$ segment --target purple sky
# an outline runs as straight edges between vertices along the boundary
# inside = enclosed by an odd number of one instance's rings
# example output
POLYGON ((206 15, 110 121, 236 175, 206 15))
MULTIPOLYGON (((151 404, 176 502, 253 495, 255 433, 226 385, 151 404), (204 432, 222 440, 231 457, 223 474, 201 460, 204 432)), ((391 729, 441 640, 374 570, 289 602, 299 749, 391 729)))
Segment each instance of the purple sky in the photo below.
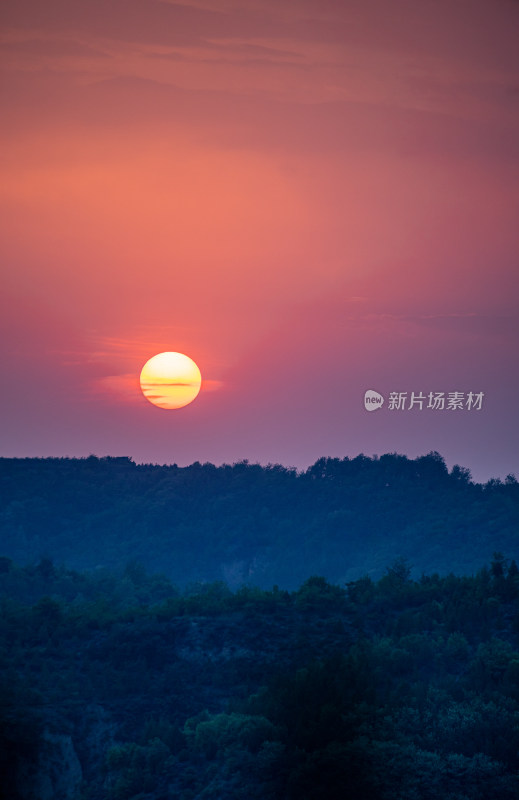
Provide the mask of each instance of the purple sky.
POLYGON ((351 0, 338 2, 246 0, 5 0, 2 7, 1 248, 2 280, 1 339, 3 370, 1 456, 128 455, 139 461, 171 462, 256 460, 305 467, 320 457, 399 452, 414 456, 434 450, 471 469, 476 480, 519 472, 518 443, 519 222, 519 3, 508 0, 351 0), (193 404, 172 412, 153 407, 141 394, 137 378, 146 359, 164 350, 185 352, 200 365, 203 390, 193 404), (409 392, 485 392, 481 409, 389 409, 389 392, 409 392), (368 414, 362 400, 366 389, 376 389, 387 398, 383 408, 368 414))

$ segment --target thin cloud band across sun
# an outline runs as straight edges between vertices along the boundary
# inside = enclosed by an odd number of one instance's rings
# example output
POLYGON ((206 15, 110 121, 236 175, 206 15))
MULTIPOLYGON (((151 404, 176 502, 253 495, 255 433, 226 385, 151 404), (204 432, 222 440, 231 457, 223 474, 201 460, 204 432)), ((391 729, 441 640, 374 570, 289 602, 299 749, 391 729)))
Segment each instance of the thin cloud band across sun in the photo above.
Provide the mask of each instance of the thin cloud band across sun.
POLYGON ((140 384, 143 395, 151 404, 164 409, 176 409, 181 408, 189 404, 196 398, 200 391, 202 379, 200 371, 196 363, 186 355, 176 352, 163 352, 154 356, 147 361, 143 367, 140 376, 140 384))

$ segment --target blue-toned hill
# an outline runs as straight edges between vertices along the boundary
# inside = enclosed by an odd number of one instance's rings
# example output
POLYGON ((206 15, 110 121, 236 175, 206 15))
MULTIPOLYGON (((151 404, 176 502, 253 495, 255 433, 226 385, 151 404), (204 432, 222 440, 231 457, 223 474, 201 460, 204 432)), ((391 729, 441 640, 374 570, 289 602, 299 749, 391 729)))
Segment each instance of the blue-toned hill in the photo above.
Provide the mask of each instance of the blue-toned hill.
POLYGON ((139 465, 128 458, 42 459, 0 459, 0 554, 23 564, 34 563, 45 557, 74 569, 123 568, 130 562, 139 562, 149 571, 160 571, 180 586, 195 581, 224 580, 234 588, 244 583, 267 587, 293 588, 315 573, 337 582, 353 580, 366 573, 377 579, 396 558, 404 558, 413 566, 413 572, 472 574, 498 550, 510 558, 519 558, 519 483, 510 475, 504 483, 494 480, 484 485, 472 483, 468 469, 456 466, 449 472, 440 454, 432 453, 413 460, 395 453, 372 458, 360 455, 352 459, 322 458, 303 473, 277 465, 263 466, 246 462, 220 466, 196 463, 188 467, 139 465))

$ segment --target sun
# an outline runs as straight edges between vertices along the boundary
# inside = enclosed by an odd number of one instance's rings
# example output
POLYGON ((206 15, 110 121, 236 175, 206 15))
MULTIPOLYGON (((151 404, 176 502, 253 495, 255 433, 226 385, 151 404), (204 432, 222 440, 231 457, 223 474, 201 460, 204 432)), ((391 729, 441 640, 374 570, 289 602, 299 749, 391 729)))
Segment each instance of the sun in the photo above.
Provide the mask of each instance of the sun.
POLYGON ((148 401, 158 407, 165 409, 176 409, 186 406, 196 398, 200 391, 202 378, 197 364, 190 358, 182 353, 174 352, 163 352, 154 356, 147 361, 143 367, 140 376, 140 384, 142 392, 148 401))

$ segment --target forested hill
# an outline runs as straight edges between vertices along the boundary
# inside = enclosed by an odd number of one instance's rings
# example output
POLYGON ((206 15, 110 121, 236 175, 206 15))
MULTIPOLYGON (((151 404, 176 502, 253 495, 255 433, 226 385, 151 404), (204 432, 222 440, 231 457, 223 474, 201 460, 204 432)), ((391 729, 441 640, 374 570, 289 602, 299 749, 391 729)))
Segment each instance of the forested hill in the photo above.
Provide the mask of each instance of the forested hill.
POLYGON ((105 567, 119 569, 137 561, 149 571, 160 571, 180 585, 198 581, 226 580, 232 587, 245 583, 266 587, 294 588, 316 573, 336 582, 354 580, 366 573, 377 579, 395 559, 404 558, 413 566, 414 573, 474 573, 498 550, 510 559, 519 557, 519 485, 512 475, 503 483, 495 479, 483 485, 472 483, 469 471, 457 465, 449 472, 440 454, 432 453, 414 460, 393 453, 373 458, 320 459, 303 473, 277 465, 262 466, 245 462, 220 466, 198 463, 182 468, 177 466, 137 465, 130 458, 40 459, 0 459, 0 554, 25 565, 45 557, 74 569, 105 567))

